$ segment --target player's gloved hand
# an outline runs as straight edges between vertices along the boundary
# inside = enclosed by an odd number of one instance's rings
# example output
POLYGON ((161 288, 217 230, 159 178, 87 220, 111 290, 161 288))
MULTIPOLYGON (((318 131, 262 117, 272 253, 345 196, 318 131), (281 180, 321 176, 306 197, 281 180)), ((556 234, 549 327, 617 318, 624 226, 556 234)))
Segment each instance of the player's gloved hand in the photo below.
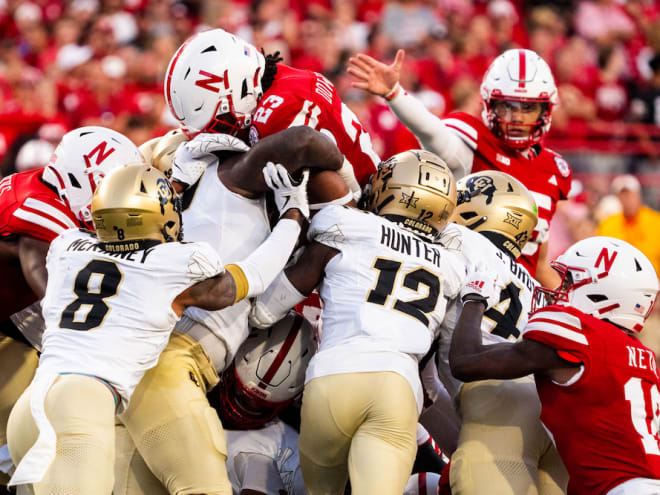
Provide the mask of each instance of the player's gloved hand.
POLYGON ((304 170, 302 179, 297 182, 291 177, 285 167, 280 164, 275 164, 269 161, 263 169, 263 173, 266 184, 273 192, 276 205, 281 215, 291 208, 298 208, 305 218, 309 218, 310 212, 307 195, 306 187, 309 176, 309 170, 304 170))
POLYGON ((246 152, 250 148, 240 139, 227 134, 207 133, 200 133, 191 140, 183 143, 176 150, 172 166, 172 180, 183 184, 187 187, 197 182, 208 166, 214 165, 219 159, 212 153, 215 151, 231 151, 246 152))
POLYGON ((495 274, 483 271, 475 271, 468 279, 465 286, 461 289, 460 298, 463 303, 470 301, 475 301, 482 302, 485 306, 487 310, 496 303, 496 297, 498 296, 497 283, 497 277, 495 274))

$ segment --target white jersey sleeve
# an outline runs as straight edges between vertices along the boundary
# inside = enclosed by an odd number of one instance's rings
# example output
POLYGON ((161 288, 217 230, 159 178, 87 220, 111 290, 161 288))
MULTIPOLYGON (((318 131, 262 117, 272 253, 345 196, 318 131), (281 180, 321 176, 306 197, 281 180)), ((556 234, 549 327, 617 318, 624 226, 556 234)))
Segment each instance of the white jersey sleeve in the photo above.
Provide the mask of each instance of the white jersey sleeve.
POLYGON ((344 206, 334 205, 330 205, 320 210, 312 219, 310 227, 307 235, 308 239, 328 246, 341 251, 350 246, 358 246, 368 237, 365 233, 364 226, 358 221, 353 220, 358 212, 358 218, 361 214, 367 217, 368 213, 357 209, 344 206))
POLYGON ((417 98, 402 89, 397 96, 387 103, 400 121, 419 139, 424 148, 440 156, 447 164, 458 180, 471 172, 474 153, 472 148, 459 137, 455 132, 448 128, 442 120, 431 113, 417 98))

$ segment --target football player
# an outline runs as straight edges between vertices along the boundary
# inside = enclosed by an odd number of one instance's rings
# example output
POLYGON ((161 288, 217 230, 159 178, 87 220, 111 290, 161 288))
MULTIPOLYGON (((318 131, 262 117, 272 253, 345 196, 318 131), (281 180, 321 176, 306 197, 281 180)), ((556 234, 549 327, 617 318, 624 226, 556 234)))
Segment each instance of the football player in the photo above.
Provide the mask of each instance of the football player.
POLYGON ((417 449, 417 421, 422 404, 422 393, 417 361, 427 352, 444 316, 448 298, 457 297, 464 283, 467 269, 462 259, 430 241, 436 239, 447 223, 456 203, 455 181, 449 169, 440 158, 427 151, 413 150, 395 156, 381 163, 371 183, 365 211, 334 205, 325 207, 313 218, 308 235, 311 242, 297 262, 282 273, 255 306, 253 320, 267 325, 300 301, 319 284, 324 306, 322 314, 323 330, 320 348, 308 366, 301 414, 300 455, 304 479, 309 493, 343 493, 348 476, 354 493, 401 494, 409 478, 417 449))
POLYGON ((541 406, 541 421, 551 434, 569 473, 568 494, 648 495, 660 493, 660 443, 658 439, 659 411, 658 375, 653 352, 642 345, 636 337, 655 302, 659 286, 652 264, 640 251, 623 241, 605 237, 593 237, 575 243, 552 264, 561 276, 561 285, 554 290, 537 288, 552 304, 532 313, 519 342, 484 345, 481 333, 473 327, 496 298, 492 274, 476 274, 470 283, 473 294, 465 296, 467 300, 453 337, 450 354, 451 371, 461 380, 512 379, 534 373, 541 406))
MULTIPOLYGON (((114 436, 115 414, 126 410, 133 392, 147 369, 155 366, 176 321, 188 306, 220 309, 264 290, 288 259, 298 237, 307 207, 304 179, 293 187, 283 166, 270 163, 263 170, 264 177, 278 199, 282 218, 262 246, 241 262, 224 266, 214 249, 203 243, 182 243, 180 202, 168 180, 157 169, 139 164, 117 168, 100 183, 91 205, 91 216, 97 233, 73 229, 66 231, 52 242, 48 254, 49 279, 43 305, 43 313, 47 327, 43 337, 40 361, 34 380, 11 412, 8 429, 9 450, 17 466, 10 485, 34 484, 35 493, 66 493, 111 494, 113 482, 114 436)), ((212 440, 201 437, 196 439, 200 443, 212 440)))
MULTIPOLYGON (((197 307, 188 308, 177 324, 176 329, 157 366, 147 372, 135 392, 133 402, 120 417, 149 468, 171 493, 214 493, 229 489, 225 464, 227 452, 221 425, 208 403, 206 395, 219 381, 219 374, 231 363, 236 352, 249 333, 248 318, 252 303, 245 299, 220 311, 210 311, 197 307), (200 443, 200 436, 208 440, 200 443)), ((182 195, 183 215, 187 240, 208 242, 225 263, 231 263, 242 259, 257 248, 268 236, 271 230, 264 191, 269 190, 260 174, 265 162, 274 160, 285 163, 291 173, 297 175, 302 167, 313 167, 317 170, 338 170, 342 164, 342 154, 329 139, 309 127, 297 126, 260 140, 248 151, 226 152, 238 139, 222 134, 202 134, 184 144, 189 150, 196 146, 225 146, 225 153, 211 165, 204 163, 204 174, 182 195)), ((175 161, 173 179, 184 165, 195 166, 194 160, 184 163, 175 161)), ((342 196, 349 190, 339 178, 342 196)), ((270 258, 266 252, 264 263, 270 258)))
MULTIPOLYGON (((255 330, 240 347, 232 365, 223 372, 219 386, 209 393, 209 400, 221 419, 227 438, 227 472, 235 494, 270 494, 286 492, 290 495, 306 494, 300 468, 297 431, 276 416, 302 394, 306 367, 317 348, 316 335, 312 325, 298 313, 291 310, 287 316, 267 330, 255 330)), ((128 449, 121 447, 122 452, 130 453, 116 463, 115 495, 149 495, 167 492, 148 469, 125 435, 119 439, 122 443, 129 442, 128 449)))
POLYGON ((358 79, 352 85, 384 97, 395 114, 420 140, 425 148, 436 153, 446 161, 458 178, 470 173, 488 169, 502 170, 520 180, 532 193, 539 209, 539 221, 532 237, 524 248, 520 262, 546 287, 555 287, 557 277, 546 260, 549 225, 559 200, 566 199, 571 185, 571 171, 566 161, 558 154, 542 146, 542 139, 550 128, 552 112, 558 101, 558 94, 550 68, 542 58, 531 50, 513 49, 504 52, 493 61, 483 78, 481 93, 484 105, 481 119, 462 113, 453 113, 440 120, 424 107, 421 102, 400 87, 399 78, 404 56, 403 50, 398 51, 394 62, 387 66, 366 55, 360 54, 350 59, 348 72, 358 79))
MULTIPOLYGON (((46 255, 50 242, 67 229, 91 226, 90 205, 94 191, 103 176, 121 164, 143 160, 138 148, 121 133, 106 128, 89 126, 76 129, 64 135, 50 161, 44 168, 13 174, 0 181, 0 243, 16 245, 16 260, 20 263, 22 274, 15 273, 18 279, 5 272, 2 283, 10 291, 20 291, 25 285, 39 299, 44 297, 47 282, 46 255)), ((39 302, 29 307, 7 304, 0 327, 0 449, 8 460, 6 448, 6 424, 12 407, 30 382, 36 369, 43 330, 43 322, 39 302), (3 319, 10 315, 11 319, 3 319)), ((0 473, 1 483, 9 480, 0 473)))
POLYGON ((290 495, 302 495, 306 494, 301 472, 298 450, 298 433, 276 416, 302 394, 306 369, 317 348, 315 331, 310 323, 298 313, 291 311, 286 317, 267 330, 255 330, 239 349, 232 366, 225 371, 220 383, 218 413, 226 430, 228 446, 227 469, 234 493, 268 494, 285 492, 290 495))
MULTIPOLYGON (((442 327, 437 364, 440 377, 453 399, 462 422, 456 450, 452 453, 450 477, 452 492, 456 495, 491 492, 506 495, 542 493, 559 495, 565 492, 567 474, 551 441, 539 420, 540 407, 532 376, 506 381, 493 380, 463 384, 452 375, 449 364, 450 339, 456 323, 457 305, 452 305, 442 327)), ((443 233, 441 242, 449 249, 457 243, 457 234, 462 234, 461 253, 469 259, 481 258, 490 273, 497 274, 499 300, 485 314, 481 324, 484 340, 489 343, 513 341, 519 339, 532 307, 532 298, 537 283, 525 268, 516 261, 537 224, 536 204, 531 194, 521 182, 504 172, 490 170, 471 174, 458 181, 457 186, 462 200, 453 215, 457 225, 449 225, 443 233), (477 233, 476 237, 466 235, 465 228, 477 233)))
POLYGON ((329 137, 343 153, 345 161, 340 171, 357 200, 361 194, 359 184, 366 184, 380 160, 372 148, 370 137, 354 114, 341 100, 332 83, 319 73, 295 69, 281 63, 279 53, 264 56, 257 48, 236 36, 221 29, 214 29, 194 35, 179 48, 169 64, 165 94, 170 109, 190 137, 202 133, 216 132, 237 135, 247 140, 253 145, 260 139, 290 127, 304 125, 314 128, 329 137))

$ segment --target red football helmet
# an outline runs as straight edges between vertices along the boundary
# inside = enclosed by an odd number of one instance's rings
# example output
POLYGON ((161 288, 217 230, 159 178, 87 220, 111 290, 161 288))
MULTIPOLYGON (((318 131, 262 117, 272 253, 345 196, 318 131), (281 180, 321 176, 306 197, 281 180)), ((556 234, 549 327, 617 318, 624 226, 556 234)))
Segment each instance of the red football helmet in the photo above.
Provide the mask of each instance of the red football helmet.
POLYGON ((515 149, 524 149, 540 141, 550 128, 552 111, 558 102, 558 93, 551 70, 546 62, 534 51, 523 49, 512 49, 504 52, 493 61, 485 75, 481 87, 481 95, 485 104, 482 119, 495 135, 508 146, 515 149), (525 107, 540 102, 542 108, 538 120, 531 124, 513 122, 506 118, 506 113, 510 115, 513 108, 517 108, 525 112, 525 107), (520 130, 525 127, 529 127, 528 133, 520 130))
POLYGON ((260 427, 272 419, 295 399, 303 390, 306 367, 317 349, 317 341, 315 332, 311 324, 297 312, 291 310, 287 316, 268 329, 253 331, 239 349, 231 366, 223 373, 220 385, 220 408, 219 412, 223 425, 230 429, 248 429, 260 427))

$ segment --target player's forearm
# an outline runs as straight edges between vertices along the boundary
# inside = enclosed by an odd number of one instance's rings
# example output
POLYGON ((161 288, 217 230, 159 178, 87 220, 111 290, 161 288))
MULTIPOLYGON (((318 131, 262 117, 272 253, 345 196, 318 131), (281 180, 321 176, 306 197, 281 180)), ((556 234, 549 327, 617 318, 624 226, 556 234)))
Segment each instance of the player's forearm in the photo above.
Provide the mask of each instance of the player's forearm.
POLYGON ((445 161, 452 170, 457 180, 470 172, 473 156, 473 152, 455 133, 448 129, 441 119, 434 115, 415 97, 402 90, 397 96, 388 102, 390 107, 397 117, 419 140, 424 148, 436 154, 445 161))
POLYGON ((467 301, 464 306, 456 326, 453 332, 449 355, 449 363, 452 374, 458 379, 466 382, 480 379, 479 374, 481 370, 480 363, 475 361, 475 358, 485 351, 486 347, 483 345, 480 327, 485 308, 482 303, 473 301, 467 301))
POLYGON ((505 342, 496 344, 483 345, 480 327, 485 307, 481 303, 467 300, 453 334, 449 356, 449 362, 452 373, 457 379, 466 382, 489 379, 511 379, 525 376, 548 368, 548 360, 554 359, 554 355, 548 356, 546 350, 533 342, 523 341, 512 343, 505 342))
POLYGON ((269 237, 249 256, 236 264, 241 270, 245 276, 247 286, 244 290, 246 294, 237 294, 237 299, 261 295, 283 269, 293 250, 301 230, 299 222, 288 218, 282 218, 275 227, 269 237))
POLYGON ((297 142, 298 149, 290 163, 291 166, 298 168, 305 167, 336 171, 340 170, 344 162, 344 158, 334 142, 329 138, 307 126, 293 127, 289 129, 295 134, 291 137, 297 142))

